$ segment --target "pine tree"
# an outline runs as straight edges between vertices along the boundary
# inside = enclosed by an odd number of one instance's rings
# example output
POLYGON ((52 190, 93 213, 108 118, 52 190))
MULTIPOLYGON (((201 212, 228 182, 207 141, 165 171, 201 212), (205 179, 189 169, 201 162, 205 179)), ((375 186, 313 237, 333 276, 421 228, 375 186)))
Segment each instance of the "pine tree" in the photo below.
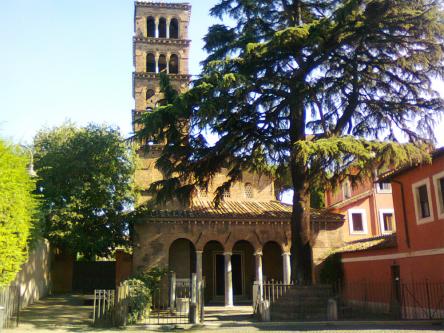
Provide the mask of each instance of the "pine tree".
POLYGON ((235 19, 235 26, 217 24, 210 27, 205 39, 208 56, 203 63, 203 70, 188 92, 177 97, 167 105, 141 118, 146 129, 140 135, 156 140, 162 136, 166 143, 158 167, 164 170, 167 180, 154 183, 151 189, 157 192, 157 201, 164 201, 175 195, 185 199, 191 196, 195 186, 206 187, 213 176, 224 168, 228 168, 228 181, 218 188, 214 200, 218 204, 225 189, 241 178, 243 170, 258 171, 277 176, 288 168, 294 192, 292 222, 292 277, 298 281, 310 281, 309 252, 309 187, 324 188, 335 185, 348 176, 354 181, 370 176, 373 170, 421 162, 429 158, 426 149, 433 140, 434 121, 444 108, 444 103, 432 86, 432 78, 442 78, 444 73, 444 20, 443 9, 438 0, 283 0, 279 1, 221 0, 210 12, 214 17, 235 19), (215 134, 218 138, 214 145, 207 141, 205 133, 215 134), (191 133, 183 133, 179 128, 186 118, 191 133), (398 143, 401 137, 407 144, 398 143))

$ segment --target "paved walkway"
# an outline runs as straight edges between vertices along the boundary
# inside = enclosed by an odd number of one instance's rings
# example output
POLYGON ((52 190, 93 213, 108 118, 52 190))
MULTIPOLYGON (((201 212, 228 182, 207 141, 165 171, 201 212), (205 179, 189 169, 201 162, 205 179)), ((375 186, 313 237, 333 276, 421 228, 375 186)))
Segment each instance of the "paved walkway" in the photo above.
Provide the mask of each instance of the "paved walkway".
POLYGON ((322 333, 351 332, 380 333, 391 332, 408 333, 419 332, 423 333, 444 331, 444 325, 431 325, 425 322, 409 323, 367 323, 363 322, 351 323, 264 323, 256 322, 252 314, 252 306, 234 307, 230 309, 222 307, 206 307, 206 321, 204 327, 193 327, 189 325, 172 326, 150 325, 141 325, 129 327, 125 330, 119 329, 95 329, 90 326, 92 305, 85 305, 85 296, 53 296, 42 300, 31 306, 21 312, 19 327, 2 331, 2 333, 15 333, 36 332, 40 333, 83 332, 97 332, 106 333, 117 332, 184 331, 191 330, 195 332, 239 332, 246 333, 263 331, 268 332, 318 332, 322 333))

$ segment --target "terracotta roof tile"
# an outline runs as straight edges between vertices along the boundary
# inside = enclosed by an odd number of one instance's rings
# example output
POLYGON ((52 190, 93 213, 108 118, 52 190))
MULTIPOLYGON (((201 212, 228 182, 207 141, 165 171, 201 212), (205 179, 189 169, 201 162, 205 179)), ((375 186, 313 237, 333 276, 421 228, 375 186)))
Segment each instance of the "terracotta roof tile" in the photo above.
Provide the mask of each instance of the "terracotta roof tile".
MULTIPOLYGON (((229 201, 223 202, 216 208, 212 202, 207 200, 194 199, 191 207, 180 209, 155 209, 149 210, 143 213, 143 217, 158 218, 219 218, 255 219, 278 220, 290 220, 293 206, 276 201, 268 201, 264 202, 252 201, 229 201)), ((320 222, 342 222, 344 218, 341 214, 332 213, 327 210, 321 210, 311 209, 311 216, 313 221, 320 222)))

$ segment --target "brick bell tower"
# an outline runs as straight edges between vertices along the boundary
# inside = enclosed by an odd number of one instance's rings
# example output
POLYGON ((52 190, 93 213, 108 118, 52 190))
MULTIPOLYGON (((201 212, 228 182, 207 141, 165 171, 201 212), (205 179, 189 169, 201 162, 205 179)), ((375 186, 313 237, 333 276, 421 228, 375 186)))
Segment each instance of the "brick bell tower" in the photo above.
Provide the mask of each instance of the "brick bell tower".
MULTIPOLYGON (((168 74, 172 85, 179 93, 187 90, 190 77, 188 73, 188 65, 190 41, 188 37, 188 29, 191 13, 191 5, 187 3, 175 3, 140 1, 135 1, 133 52, 133 64, 135 68, 133 75, 133 97, 135 101, 135 106, 132 112, 133 126, 133 131, 140 129, 134 122, 142 113, 151 112, 157 105, 162 105, 164 97, 160 91, 159 80, 159 73, 164 72, 168 74)), ((139 204, 149 199, 145 190, 151 182, 162 179, 160 171, 156 169, 154 164, 160 153, 161 145, 154 144, 139 150, 139 166, 136 172, 136 185, 142 189, 139 204)))

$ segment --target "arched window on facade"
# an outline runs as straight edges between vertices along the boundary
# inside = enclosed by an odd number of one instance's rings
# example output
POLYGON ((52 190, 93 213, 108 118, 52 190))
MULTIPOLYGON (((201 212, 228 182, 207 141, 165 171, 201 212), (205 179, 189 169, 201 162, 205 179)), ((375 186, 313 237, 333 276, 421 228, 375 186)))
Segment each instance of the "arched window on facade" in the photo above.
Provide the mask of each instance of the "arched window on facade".
POLYGON ((166 19, 163 17, 162 16, 159 20, 158 30, 159 36, 157 37, 162 38, 166 38, 167 34, 167 28, 166 19))
POLYGON ((152 112, 153 111, 152 107, 148 106, 146 108, 147 113, 148 112, 152 112))
POLYGON ((158 107, 167 105, 167 101, 164 99, 159 100, 156 104, 156 108, 158 107))
POLYGON ((151 96, 152 98, 155 94, 154 90, 150 89, 149 88, 146 92, 146 99, 147 101, 151 99, 151 96))
POLYGON ((155 58, 154 54, 150 53, 147 54, 146 63, 146 68, 147 72, 151 73, 155 73, 156 71, 156 67, 155 58))
POLYGON ((166 72, 167 66, 166 56, 162 54, 159 56, 158 63, 158 72, 160 73, 162 72, 166 72))
POLYGON ((245 197, 248 198, 253 198, 253 187, 251 183, 246 183, 245 186, 245 190, 244 188, 245 193, 245 197))
POLYGON ((156 31, 155 23, 155 19, 152 17, 148 17, 147 20, 147 36, 150 37, 155 37, 155 29, 156 31))
POLYGON ((177 55, 175 54, 174 54, 170 56, 169 65, 169 73, 176 74, 180 73, 179 72, 179 60, 177 55))
POLYGON ((173 18, 170 23, 169 30, 170 28, 170 38, 177 39, 179 38, 179 24, 177 19, 175 18, 173 18))

